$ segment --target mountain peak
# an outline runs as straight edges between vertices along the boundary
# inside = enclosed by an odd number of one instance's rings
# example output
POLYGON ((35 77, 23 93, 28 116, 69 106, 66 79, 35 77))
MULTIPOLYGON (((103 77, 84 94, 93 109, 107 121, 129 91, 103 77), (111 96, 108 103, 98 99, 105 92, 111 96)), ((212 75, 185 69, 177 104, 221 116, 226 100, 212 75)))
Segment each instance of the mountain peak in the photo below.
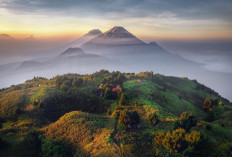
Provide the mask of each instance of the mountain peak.
POLYGON ((155 46, 160 46, 155 42, 154 41, 147 44, 150 44, 148 45, 155 46))
POLYGON ((0 39, 5 39, 3 40, 9 39, 13 39, 10 35, 6 34, 0 34, 0 39))
POLYGON ((113 32, 127 31, 128 32, 124 27, 120 26, 116 26, 111 29, 109 30, 113 32))
POLYGON ((120 38, 136 38, 134 35, 129 32, 124 28, 120 26, 116 26, 112 28, 103 34, 102 33, 102 37, 111 39, 112 38, 117 38, 115 39, 120 38))
POLYGON ((35 40, 34 36, 32 35, 31 35, 27 37, 23 40, 31 40, 31 41, 35 40))
POLYGON ((101 30, 98 29, 94 29, 90 31, 86 34, 91 35, 98 35, 102 34, 101 30))
POLYGON ((102 34, 104 34, 98 29, 94 29, 90 31, 86 34, 72 41, 67 47, 67 48, 72 47, 78 47, 94 38, 102 34))
POLYGON ((81 47, 84 49, 88 48, 86 47, 107 46, 118 46, 133 45, 137 45, 146 44, 141 40, 139 39, 124 28, 120 26, 116 26, 114 27, 102 34, 92 39, 88 42, 82 45, 81 47))

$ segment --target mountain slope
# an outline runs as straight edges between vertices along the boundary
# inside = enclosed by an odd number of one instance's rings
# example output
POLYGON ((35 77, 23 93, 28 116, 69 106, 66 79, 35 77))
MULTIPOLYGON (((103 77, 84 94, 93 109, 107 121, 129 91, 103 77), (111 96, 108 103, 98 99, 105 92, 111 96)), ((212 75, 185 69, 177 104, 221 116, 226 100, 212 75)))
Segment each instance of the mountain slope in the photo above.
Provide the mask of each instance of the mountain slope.
MULTIPOLYGON (((54 56, 49 58, 30 60, 20 63, 0 66, 0 87, 6 87, 10 85, 24 82, 26 80, 35 76, 52 77, 57 74, 72 73, 91 73, 103 69, 126 72, 152 71, 166 75, 179 76, 185 76, 192 79, 197 79, 199 82, 204 83, 228 98, 232 97, 228 93, 232 91, 232 86, 228 86, 231 84, 232 74, 228 74, 217 72, 213 72, 205 69, 202 64, 195 63, 191 61, 187 60, 180 56, 174 54, 167 51, 156 43, 145 43, 126 30, 122 27, 114 27, 103 34, 98 30, 93 30, 82 37, 91 36, 91 40, 87 42, 81 46, 75 47, 77 51, 80 47, 86 54, 63 57, 57 55, 66 50, 74 50, 70 44, 60 47, 53 52, 54 56), (24 65, 19 68, 14 67, 19 64, 24 65), (30 62, 35 64, 24 64, 30 62), (38 65, 34 62, 38 62, 38 65)), ((8 46, 12 47, 12 43, 8 46)))
MULTIPOLYGON (((193 135, 190 139, 194 138, 200 134, 200 141, 196 141, 196 145, 192 145, 188 143, 178 144, 186 150, 185 144, 191 145, 191 151, 189 156, 193 154, 206 157, 215 157, 219 154, 222 156, 230 156, 232 119, 231 115, 232 109, 230 102, 222 97, 216 92, 194 80, 190 80, 186 78, 173 77, 156 74, 152 72, 142 72, 137 74, 131 73, 109 72, 105 70, 100 71, 89 75, 71 74, 63 75, 48 79, 37 77, 22 84, 16 85, 0 91, 0 137, 1 143, 0 156, 18 157, 19 156, 44 156, 47 154, 58 154, 63 157, 94 156, 111 156, 118 157, 123 155, 136 157, 147 156, 170 156, 170 152, 168 148, 155 145, 157 139, 161 140, 163 136, 157 137, 157 133, 170 134, 174 131, 182 131, 176 128, 180 121, 185 120, 186 127, 179 125, 186 135, 193 135), (212 107, 210 111, 203 111, 204 100, 211 101, 212 107), (136 125, 129 123, 134 118, 139 122, 139 127, 134 128, 136 125), (188 111, 191 119, 186 121, 186 115, 188 111), (128 123, 128 125, 123 125, 123 122, 128 123), (152 114, 157 116, 152 118, 152 114), (198 147, 200 145, 202 149, 198 147)), ((185 153, 178 150, 177 155, 185 153)))
POLYGON ((84 55, 85 53, 82 49, 78 48, 68 48, 68 49, 64 51, 64 52, 59 55, 62 56, 70 56, 68 57, 73 56, 84 55))
POLYGON ((14 38, 7 34, 0 34, 0 41, 3 40, 16 40, 14 38))
MULTIPOLYGON (((164 113, 175 117, 184 111, 190 111, 201 117, 203 113, 202 108, 203 102, 205 98, 218 99, 226 105, 230 105, 230 102, 219 95, 218 93, 194 80, 190 80, 186 78, 173 77, 160 75, 161 74, 152 75, 148 72, 136 74, 125 73, 124 74, 117 72, 110 73, 108 72, 101 71, 90 75, 85 75, 69 74, 61 76, 57 76, 49 80, 42 78, 35 78, 22 84, 12 86, 12 87, 0 91, 0 113, 1 111, 0 119, 5 117, 2 115, 7 115, 13 113, 14 109, 18 107, 21 111, 25 110, 26 112, 28 106, 32 105, 36 107, 40 102, 44 108, 49 107, 55 109, 52 105, 65 105, 63 98, 67 100, 72 98, 72 94, 66 94, 66 90, 70 88, 74 91, 74 95, 76 95, 73 103, 81 105, 81 99, 85 99, 85 94, 89 98, 93 99, 95 94, 90 91, 96 90, 101 83, 110 84, 108 83, 120 84, 127 92, 131 102, 145 100, 144 104, 153 106, 154 108, 161 109, 164 113), (75 85, 74 81, 79 79, 83 80, 77 85, 75 85), (140 83, 136 82, 139 80, 144 80, 140 83), (88 88, 88 92, 86 93, 86 88, 88 88), (79 102, 75 99, 79 99, 80 98, 79 102), (85 84, 83 81, 85 78, 85 84)), ((92 104, 92 107, 96 106, 90 102, 83 103, 87 106, 87 104, 92 104)), ((70 103, 71 106, 66 106, 67 109, 72 106, 70 103)), ((99 110, 104 109, 103 105, 99 110)), ((58 110, 63 107, 57 107, 58 110)), ((96 108, 94 111, 98 111, 96 108)))
POLYGON ((127 59, 133 60, 141 56, 153 55, 158 54, 158 55, 163 54, 168 54, 168 52, 164 50, 164 49, 154 42, 148 44, 139 39, 122 27, 117 26, 96 37, 82 45, 80 47, 84 50, 89 53, 101 55, 111 58, 116 58, 122 60, 129 60, 127 59))
POLYGON ((113 130, 114 122, 114 118, 103 117, 87 113, 76 111, 74 111, 66 114, 54 123, 43 129, 42 129, 44 133, 45 137, 55 139, 70 141, 71 144, 73 144, 75 149, 77 149, 75 153, 77 157, 78 156, 89 156, 89 155, 98 157, 105 156, 120 156, 114 146, 108 143, 106 139, 110 137, 110 134, 113 130))
POLYGON ((94 29, 90 31, 86 34, 76 39, 67 45, 66 47, 78 47, 92 39, 102 34, 102 32, 98 29, 94 29))
POLYGON ((83 48, 95 46, 99 47, 110 46, 128 45, 146 44, 144 42, 140 40, 132 34, 127 31, 127 30, 122 27, 116 26, 104 33, 94 38, 88 42, 82 45, 83 48))

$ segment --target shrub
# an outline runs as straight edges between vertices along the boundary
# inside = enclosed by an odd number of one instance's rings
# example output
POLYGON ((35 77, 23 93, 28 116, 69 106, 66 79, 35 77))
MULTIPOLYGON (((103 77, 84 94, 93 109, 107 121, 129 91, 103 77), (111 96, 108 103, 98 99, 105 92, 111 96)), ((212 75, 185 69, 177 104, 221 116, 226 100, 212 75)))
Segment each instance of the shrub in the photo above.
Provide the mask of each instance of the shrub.
POLYGON ((65 157, 69 154, 67 154, 65 149, 62 143, 58 141, 51 139, 47 138, 43 138, 42 141, 42 145, 41 150, 42 148, 42 153, 43 157, 65 157))
MULTIPOLYGON (((155 136, 154 140, 156 141, 154 142, 156 150, 157 148, 162 149, 160 146, 161 146, 167 149, 170 153, 173 156, 180 154, 181 156, 189 149, 194 149, 195 146, 199 143, 200 139, 200 132, 194 130, 189 133, 186 133, 185 129, 181 128, 172 131, 168 131, 166 134, 163 132, 156 133, 155 136)), ((158 156, 160 155, 159 153, 158 156)))
POLYGON ((179 122, 178 120, 175 124, 175 129, 182 128, 186 130, 188 132, 192 127, 196 126, 197 121, 196 120, 193 114, 191 113, 183 112, 180 116, 179 122))
POLYGON ((218 106, 213 106, 212 111, 215 121, 216 120, 222 117, 220 116, 222 115, 224 111, 224 107, 220 105, 218 106))
POLYGON ((120 112, 119 120, 119 124, 120 124, 125 127, 131 123, 131 120, 129 115, 129 111, 128 110, 124 110, 120 112))
POLYGON ((107 87, 105 90, 104 94, 104 98, 107 99, 112 99, 113 97, 112 90, 111 92, 110 88, 107 87))
POLYGON ((121 105, 129 105, 129 101, 128 96, 126 93, 122 93, 120 97, 119 104, 119 105, 123 106, 121 105))
POLYGON ((150 126, 154 126, 159 123, 160 120, 159 119, 157 115, 153 113, 153 114, 150 115, 147 120, 148 120, 150 126))
POLYGON ((211 111, 212 109, 212 103, 210 99, 208 98, 206 98, 204 102, 204 103, 203 107, 204 111, 211 111))
POLYGON ((120 124, 125 127, 128 125, 138 125, 140 122, 140 117, 136 111, 133 111, 129 112, 129 111, 125 109, 126 110, 121 111, 120 113, 119 120, 119 124, 120 124))

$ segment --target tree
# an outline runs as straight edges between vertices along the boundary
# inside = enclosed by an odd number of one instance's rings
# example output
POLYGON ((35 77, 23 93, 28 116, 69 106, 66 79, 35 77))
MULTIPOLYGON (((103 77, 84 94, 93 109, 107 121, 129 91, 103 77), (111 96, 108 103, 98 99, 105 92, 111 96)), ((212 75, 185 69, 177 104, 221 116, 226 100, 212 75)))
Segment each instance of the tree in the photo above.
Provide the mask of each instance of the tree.
POLYGON ((17 106, 14 110, 14 115, 16 115, 16 116, 20 114, 21 113, 21 109, 18 107, 17 106))
POLYGON ((156 114, 152 114, 148 117, 147 121, 148 120, 150 126, 154 126, 159 123, 160 120, 159 119, 157 115, 156 114))
POLYGON ((215 121, 216 120, 220 118, 224 111, 224 107, 221 105, 217 105, 219 106, 213 106, 212 111, 215 121))
POLYGON ((200 132, 198 131, 192 130, 194 131, 192 131, 188 134, 185 135, 185 139, 188 143, 189 147, 192 147, 199 142, 200 138, 200 132))
POLYGON ((188 118, 189 115, 188 112, 184 111, 186 112, 181 113, 179 120, 182 121, 188 118))
POLYGON ((129 111, 128 110, 124 110, 120 112, 119 120, 119 124, 120 124, 125 127, 131 123, 131 120, 129 115, 129 111))
POLYGON ((42 153, 44 157, 63 157, 67 156, 67 154, 64 147, 62 143, 58 141, 51 139, 45 138, 43 139, 42 140, 42 153))
POLYGON ((117 92, 117 98, 120 99, 122 94, 122 92, 123 91, 119 90, 117 92))
POLYGON ((196 120, 193 114, 191 113, 183 112, 180 116, 179 121, 176 121, 175 125, 175 129, 182 128, 186 130, 187 133, 192 127, 196 126, 197 121, 196 120))
POLYGON ((104 94, 104 98, 107 99, 112 99, 113 96, 111 91, 109 87, 108 86, 105 90, 104 94))
POLYGON ((203 107, 204 111, 211 111, 212 109, 212 103, 210 99, 208 98, 206 98, 204 102, 204 103, 203 107))
POLYGON ((120 97, 119 104, 119 105, 123 106, 121 105, 128 105, 129 103, 128 95, 126 93, 122 93, 120 97))
POLYGON ((130 124, 134 125, 138 125, 140 122, 140 117, 138 113, 136 112, 138 111, 131 111, 133 112, 129 112, 129 116, 131 120, 131 123, 130 124))
POLYGON ((81 78, 77 79, 76 77, 72 82, 72 86, 76 88, 82 85, 83 81, 83 79, 81 78))
POLYGON ((159 132, 155 134, 155 140, 154 138, 155 142, 155 146, 162 145, 163 140, 165 136, 165 133, 163 132, 159 132))
POLYGON ((164 138, 162 142, 163 146, 170 151, 170 154, 175 153, 179 153, 183 151, 183 150, 187 148, 187 142, 185 140, 185 133, 186 133, 184 129, 181 128, 174 130, 172 133, 169 131, 164 138))
POLYGON ((172 131, 168 131, 166 134, 162 132, 157 133, 155 136, 155 147, 160 146, 162 146, 168 150, 169 150, 171 156, 172 155, 176 153, 179 153, 183 155, 187 149, 194 149, 194 148, 200 140, 200 132, 194 130, 189 133, 186 133, 185 129, 181 128, 179 128, 175 130, 171 132, 172 131))
POLYGON ((217 99, 215 99, 211 101, 212 107, 220 105, 219 104, 219 100, 217 99))
POLYGON ((138 125, 140 122, 140 117, 136 111, 132 111, 130 112, 126 109, 122 110, 120 113, 119 120, 119 124, 120 124, 125 127, 128 125, 138 125))
POLYGON ((66 79, 67 80, 64 80, 60 87, 61 89, 66 91, 71 87, 72 83, 70 80, 66 79))

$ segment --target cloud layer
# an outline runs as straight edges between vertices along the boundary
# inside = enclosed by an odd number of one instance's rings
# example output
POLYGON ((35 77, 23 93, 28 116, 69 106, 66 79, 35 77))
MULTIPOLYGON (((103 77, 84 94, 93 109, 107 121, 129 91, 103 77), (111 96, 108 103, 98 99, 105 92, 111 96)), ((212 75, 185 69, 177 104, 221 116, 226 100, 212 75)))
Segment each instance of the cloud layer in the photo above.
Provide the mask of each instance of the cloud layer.
POLYGON ((105 16, 105 15, 118 17, 116 16, 123 14, 120 18, 133 17, 176 17, 184 19, 219 19, 231 22, 232 18, 232 0, 206 0, 202 1, 198 0, 187 0, 189 1, 181 0, 123 0, 2 0, 0 3, 0 7, 8 9, 12 11, 23 12, 55 12, 53 11, 62 12, 65 14, 74 16, 79 17, 84 15, 87 16, 105 16))

